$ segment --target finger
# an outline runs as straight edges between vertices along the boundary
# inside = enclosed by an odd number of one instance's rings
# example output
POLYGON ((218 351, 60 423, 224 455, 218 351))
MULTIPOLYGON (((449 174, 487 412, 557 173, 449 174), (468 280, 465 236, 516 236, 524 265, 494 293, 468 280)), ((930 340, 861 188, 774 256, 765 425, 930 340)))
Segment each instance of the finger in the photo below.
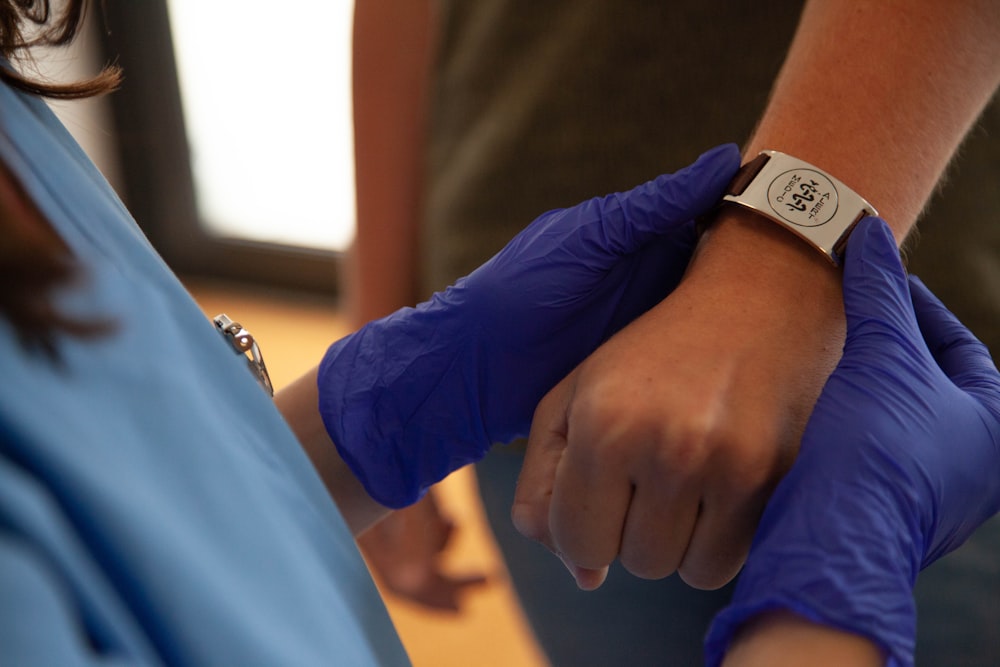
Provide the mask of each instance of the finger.
POLYGON ((960 387, 968 383, 980 384, 983 379, 990 379, 994 387, 996 383, 997 370, 987 349, 917 277, 911 275, 910 284, 912 301, 917 321, 929 350, 943 371, 960 387))
POLYGON ((601 586, 607 578, 610 568, 606 566, 598 568, 587 568, 576 564, 561 554, 554 552, 560 559, 569 572, 573 577, 578 587, 582 590, 587 591, 591 591, 595 590, 601 586))
POLYGON ((894 237, 885 222, 878 218, 868 217, 859 222, 849 238, 844 260, 844 274, 843 283, 845 311, 849 335, 859 327, 872 321, 891 325, 898 331, 916 335, 917 327, 913 313, 906 274, 901 262, 894 237))
POLYGON ((577 437, 573 446, 565 452, 559 466, 552 494, 550 516, 552 538, 556 548, 564 561, 582 568, 600 570, 611 564, 619 553, 624 526, 633 491, 633 487, 626 473, 609 458, 600 453, 606 449, 582 441, 577 437))
POLYGON ((698 515, 702 478, 672 479, 672 475, 652 473, 640 480, 632 497, 622 538, 619 559, 625 569, 635 576, 648 579, 659 579, 670 575, 677 570, 688 547, 698 515))
POLYGON ((511 514, 512 521, 516 529, 524 536, 539 542, 556 553, 549 526, 551 499, 557 470, 566 447, 566 434, 567 426, 566 411, 573 394, 575 371, 553 388, 539 403, 534 414, 527 442, 527 448, 515 491, 511 514))
POLYGON ((512 508, 512 523, 521 534, 542 544, 560 558, 581 589, 593 590, 599 587, 606 579, 608 568, 588 568, 580 566, 560 554, 550 530, 550 513, 552 493, 557 471, 566 446, 566 412, 575 384, 575 372, 571 374, 542 399, 535 413, 528 439, 527 449, 515 492, 515 496, 512 508))
POLYGON ((455 524, 443 514, 437 501, 437 495, 432 488, 419 502, 401 512, 413 514, 410 529, 411 533, 410 540, 411 545, 420 543, 418 536, 422 534, 426 539, 426 546, 435 554, 444 551, 450 541, 455 530, 455 524))
POLYGON ((431 525, 429 529, 431 539, 430 543, 431 547, 438 553, 443 552, 450 542, 455 530, 455 524, 450 521, 442 519, 442 520, 431 525))
POLYGON ((678 570, 680 577, 690 586, 704 590, 714 590, 725 585, 737 575, 747 557, 755 529, 764 505, 763 498, 756 495, 738 496, 725 492, 720 494, 710 493, 705 496, 700 513, 688 546, 678 570))
POLYGON ((709 211, 720 199, 739 167, 740 153, 735 144, 725 144, 705 152, 691 165, 673 174, 662 175, 626 193, 610 195, 603 203, 606 215, 601 216, 601 246, 616 254, 631 254, 654 238, 709 211))
POLYGON ((470 589, 484 586, 487 582, 486 576, 479 574, 475 574, 463 576, 452 576, 437 572, 422 591, 416 592, 412 598, 430 608, 443 611, 456 612, 460 611, 461 596, 470 589))
MULTIPOLYGON (((761 425, 751 431, 745 428, 718 433, 719 443, 730 443, 727 447, 717 447, 708 468, 711 472, 702 487, 700 514, 678 571, 684 581, 695 588, 714 589, 723 586, 736 576, 746 559, 761 513, 777 482, 792 465, 797 451, 800 430, 789 421, 781 432, 761 425)), ((734 423, 747 424, 748 414, 759 411, 759 406, 748 404, 743 406, 747 413, 733 415, 738 418, 734 423)))
POLYGON ((487 577, 482 574, 473 574, 458 576, 449 575, 435 568, 419 580, 387 577, 380 580, 381 587, 399 597, 410 600, 432 609, 443 611, 456 612, 460 610, 460 597, 469 589, 483 586, 488 582, 487 577))
MULTIPOLYGON (((629 466, 635 455, 634 447, 622 446, 634 441, 648 442, 648 434, 623 433, 619 426, 613 426, 617 414, 606 399, 606 392, 590 382, 582 394, 575 389, 572 398, 573 415, 568 414, 570 402, 566 403, 565 440, 567 444, 555 472, 550 499, 549 526, 553 547, 569 565, 594 570, 602 570, 613 562, 619 552, 624 524, 633 489, 629 466)), ((578 369, 573 375, 574 384, 584 374, 578 369)))

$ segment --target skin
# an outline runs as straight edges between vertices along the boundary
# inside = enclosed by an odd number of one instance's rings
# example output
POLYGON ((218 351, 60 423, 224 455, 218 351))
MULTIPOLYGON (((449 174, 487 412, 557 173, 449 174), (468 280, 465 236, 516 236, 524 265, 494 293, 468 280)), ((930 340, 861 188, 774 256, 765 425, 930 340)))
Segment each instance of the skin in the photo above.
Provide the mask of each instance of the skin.
MULTIPOLYGON (((512 515, 518 529, 560 554, 583 588, 597 588, 615 557, 637 576, 659 578, 677 571, 686 582, 701 589, 722 586, 740 570, 766 497, 794 457, 808 415, 839 356, 844 335, 839 273, 820 254, 769 220, 732 208, 724 210, 699 246, 684 282, 674 293, 599 349, 545 397, 537 409, 512 515)), ((808 4, 792 47, 746 156, 768 147, 792 154, 829 171, 868 199, 888 221, 899 241, 906 236, 961 140, 1000 82, 1000 4, 993 2, 844 2, 816 0, 808 4)))
POLYGON ((351 320, 359 326, 417 302, 419 214, 423 188, 424 133, 426 121, 426 85, 432 61, 433 25, 432 5, 427 1, 392 4, 361 1, 355 5, 353 51, 353 87, 357 216, 359 222, 350 258, 350 278, 346 292, 351 320))
POLYGON ((340 457, 333 442, 329 437, 318 410, 319 398, 317 384, 318 368, 314 368, 274 395, 275 403, 308 455, 353 534, 357 537, 389 514, 391 510, 375 502, 340 457))
POLYGON ((411 506, 394 512, 359 536, 358 541, 370 569, 378 576, 381 588, 401 597, 419 602, 429 608, 447 612, 459 612, 464 591, 485 584, 487 580, 483 573, 457 576, 449 573, 442 563, 442 557, 448 546, 455 529, 455 524, 443 515, 433 494, 428 494, 425 498, 411 506))
POLYGON ((849 665, 855 667, 879 667, 885 664, 885 658, 881 650, 871 641, 862 637, 814 623, 788 612, 773 612, 761 615, 745 626, 743 630, 735 639, 723 663, 723 667, 789 667, 807 665, 818 667, 836 667, 849 665))

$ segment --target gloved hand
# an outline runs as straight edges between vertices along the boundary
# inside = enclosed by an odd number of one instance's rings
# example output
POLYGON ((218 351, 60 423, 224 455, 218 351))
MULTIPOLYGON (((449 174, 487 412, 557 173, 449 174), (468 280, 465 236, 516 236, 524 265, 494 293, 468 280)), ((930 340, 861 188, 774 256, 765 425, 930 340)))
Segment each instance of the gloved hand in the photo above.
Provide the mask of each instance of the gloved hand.
POLYGON ((871 638, 886 651, 889 665, 912 665, 915 639, 915 608, 911 592, 918 570, 962 544, 974 529, 1000 509, 1000 377, 985 347, 916 279, 906 280, 891 233, 881 220, 865 219, 849 239, 844 272, 844 299, 848 329, 843 358, 827 383, 805 431, 798 459, 768 502, 731 604, 716 617, 706 641, 707 665, 718 665, 735 631, 752 616, 771 610, 790 610, 810 620, 871 638))
POLYGON ((535 405, 548 390, 608 337, 667 295, 680 280, 696 240, 693 219, 711 209, 738 168, 740 156, 736 145, 723 145, 704 154, 694 164, 673 175, 662 176, 629 192, 610 195, 542 215, 482 267, 425 303, 378 320, 332 345, 319 368, 320 413, 340 454, 374 499, 391 508, 414 502, 427 487, 463 465, 480 459, 491 445, 527 435, 535 405))

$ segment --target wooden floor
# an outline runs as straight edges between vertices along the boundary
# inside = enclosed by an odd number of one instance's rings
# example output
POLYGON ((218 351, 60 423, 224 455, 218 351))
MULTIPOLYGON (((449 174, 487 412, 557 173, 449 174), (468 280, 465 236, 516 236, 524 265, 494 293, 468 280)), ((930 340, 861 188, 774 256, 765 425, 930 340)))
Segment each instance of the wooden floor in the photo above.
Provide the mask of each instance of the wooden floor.
MULTIPOLYGON (((415 605, 384 595, 386 604, 415 667, 542 667, 547 664, 531 635, 508 581, 506 572, 485 522, 476 494, 474 476, 466 471, 459 471, 443 482, 439 498, 445 513, 459 525, 446 557, 446 565, 454 574, 487 573, 487 584, 467 591, 458 614, 427 611, 415 605)), ((191 280, 187 284, 208 317, 224 312, 251 332, 260 345, 274 385, 279 389, 316 364, 329 344, 349 331, 334 302, 305 296, 263 292, 232 285, 191 280)))

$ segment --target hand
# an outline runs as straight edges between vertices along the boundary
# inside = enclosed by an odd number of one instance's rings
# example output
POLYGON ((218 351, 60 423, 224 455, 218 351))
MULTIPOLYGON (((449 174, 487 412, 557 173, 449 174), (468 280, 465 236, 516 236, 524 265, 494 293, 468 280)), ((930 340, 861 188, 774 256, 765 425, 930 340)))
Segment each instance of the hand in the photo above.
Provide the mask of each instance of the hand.
POLYGON ((613 333, 663 298, 679 282, 696 239, 692 219, 712 208, 739 166, 739 151, 730 144, 708 152, 693 165, 672 176, 662 176, 627 193, 598 198, 541 216, 484 266, 415 309, 403 309, 332 345, 319 369, 320 413, 339 452, 374 500, 393 508, 413 502, 427 487, 458 467, 481 458, 491 445, 526 435, 536 403, 553 385, 613 333))
POLYGON ((848 331, 843 358, 826 385, 805 431, 799 458, 768 504, 731 605, 717 617, 707 640, 708 664, 717 664, 739 626, 756 614, 772 610, 790 610, 810 620, 871 638, 888 653, 890 665, 912 665, 916 616, 911 592, 918 570, 960 545, 976 527, 1000 509, 1000 377, 985 347, 915 278, 908 283, 890 233, 879 219, 866 219, 851 236, 846 255, 844 294, 848 331))
POLYGON ((768 494, 793 461, 803 428, 825 381, 839 357, 844 331, 840 274, 816 252, 778 226, 751 213, 724 209, 723 215, 705 235, 681 285, 662 302, 607 342, 543 399, 536 412, 512 513, 518 529, 561 555, 583 589, 597 588, 615 557, 634 575, 649 578, 662 578, 677 570, 686 582, 701 589, 721 586, 740 569, 768 494))
POLYGON ((375 573, 383 588, 403 598, 411 600, 429 608, 446 611, 459 611, 459 595, 469 588, 484 584, 487 578, 480 574, 453 576, 445 573, 440 561, 454 531, 454 524, 441 514, 433 493, 429 493, 414 505, 394 512, 361 535, 357 540, 370 569, 375 573))

